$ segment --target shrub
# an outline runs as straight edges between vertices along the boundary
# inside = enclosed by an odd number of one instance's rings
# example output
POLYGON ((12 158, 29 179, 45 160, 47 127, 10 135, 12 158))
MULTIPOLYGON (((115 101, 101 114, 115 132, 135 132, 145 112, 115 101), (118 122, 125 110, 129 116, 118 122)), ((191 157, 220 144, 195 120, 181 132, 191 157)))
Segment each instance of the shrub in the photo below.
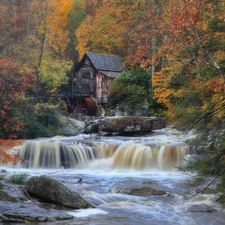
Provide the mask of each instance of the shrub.
POLYGON ((125 104, 132 106, 132 109, 139 108, 146 103, 146 101, 148 96, 150 85, 150 74, 147 72, 140 69, 136 69, 136 70, 121 73, 112 83, 110 88, 109 97, 108 95, 109 106, 114 107, 115 107, 123 102, 125 104))
POLYGON ((36 104, 32 103, 25 99, 23 99, 20 103, 20 107, 19 111, 22 112, 18 115, 14 115, 22 122, 22 125, 20 129, 15 133, 17 137, 21 139, 26 138, 49 137, 57 135, 59 135, 59 133, 58 132, 62 129, 57 129, 61 127, 60 118, 57 105, 55 105, 47 103, 38 103, 36 104))
POLYGON ((148 106, 148 111, 145 115, 155 115, 162 116, 165 109, 161 104, 157 103, 153 96, 153 92, 151 78, 151 74, 148 72, 141 69, 134 69, 136 70, 121 73, 111 84, 109 93, 108 98, 108 103, 110 108, 115 108, 119 106, 125 107, 128 106, 127 110, 132 112, 135 109, 140 109, 144 107, 148 106))
POLYGON ((20 174, 15 174, 9 177, 7 181, 10 183, 17 184, 24 184, 28 175, 26 173, 22 173, 20 174))

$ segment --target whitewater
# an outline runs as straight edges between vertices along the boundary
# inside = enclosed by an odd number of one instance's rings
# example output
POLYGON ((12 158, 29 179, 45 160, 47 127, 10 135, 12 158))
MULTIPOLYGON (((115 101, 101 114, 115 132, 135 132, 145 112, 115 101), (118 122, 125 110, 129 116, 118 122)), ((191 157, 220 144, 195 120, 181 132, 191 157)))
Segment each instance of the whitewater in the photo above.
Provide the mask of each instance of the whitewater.
POLYGON ((186 145, 186 141, 194 136, 192 133, 184 134, 172 129, 161 129, 143 136, 129 137, 100 137, 93 135, 79 135, 72 137, 65 137, 43 138, 32 140, 27 140, 19 149, 20 153, 26 160, 25 164, 12 167, 8 165, 0 168, 7 170, 8 174, 26 173, 30 176, 39 175, 47 175, 58 180, 71 189, 77 192, 85 199, 97 208, 91 209, 86 209, 78 210, 66 209, 68 213, 74 216, 74 219, 67 221, 47 222, 46 225, 59 224, 70 224, 79 225, 83 224, 98 225, 108 224, 113 225, 134 225, 138 224, 143 225, 196 225, 200 224, 207 225, 220 225, 224 224, 225 212, 215 201, 216 196, 208 194, 201 194, 197 193, 195 188, 188 185, 189 180, 189 176, 178 171, 176 167, 183 163, 184 157, 189 157, 191 153, 186 145), (134 196, 115 192, 119 188, 138 188, 136 187, 149 186, 153 188, 166 191, 169 194, 161 196, 134 196), (189 212, 189 206, 198 204, 206 204, 217 210, 211 213, 203 212, 189 212))

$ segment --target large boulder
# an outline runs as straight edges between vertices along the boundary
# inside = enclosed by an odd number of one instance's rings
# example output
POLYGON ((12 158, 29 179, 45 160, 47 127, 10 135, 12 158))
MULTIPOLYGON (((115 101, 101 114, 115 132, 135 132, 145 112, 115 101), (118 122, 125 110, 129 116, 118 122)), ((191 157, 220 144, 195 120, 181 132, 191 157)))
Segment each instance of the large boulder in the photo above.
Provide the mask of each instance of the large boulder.
POLYGON ((30 178, 27 182, 24 188, 31 194, 48 202, 51 202, 60 204, 67 207, 78 209, 88 208, 93 207, 92 205, 85 200, 77 193, 73 191, 72 191, 64 185, 56 180, 47 176, 43 175, 44 176, 35 176, 30 178))
POLYGON ((153 130, 161 129, 166 127, 166 121, 161 118, 155 117, 149 117, 127 116, 120 116, 118 117, 104 117, 89 121, 85 126, 84 129, 83 133, 105 133, 110 134, 115 133, 119 134, 130 133, 136 133, 149 132, 153 130))

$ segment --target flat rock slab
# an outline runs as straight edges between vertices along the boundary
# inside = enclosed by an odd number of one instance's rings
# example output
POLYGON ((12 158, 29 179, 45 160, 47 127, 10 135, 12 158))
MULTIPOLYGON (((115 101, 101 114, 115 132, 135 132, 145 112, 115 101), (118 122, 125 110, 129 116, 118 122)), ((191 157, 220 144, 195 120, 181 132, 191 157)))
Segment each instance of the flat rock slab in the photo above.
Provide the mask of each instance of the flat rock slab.
POLYGON ((32 202, 16 203, 0 201, 0 222, 10 223, 14 223, 35 222, 43 222, 61 220, 66 220, 71 219, 74 217, 64 212, 63 212, 53 209, 48 208, 48 209, 43 208, 39 207, 38 203, 32 202))
POLYGON ((149 132, 153 130, 156 130, 161 129, 166 127, 166 121, 161 118, 157 117, 149 117, 129 116, 121 116, 117 117, 104 117, 95 119, 90 121, 85 125, 83 133, 106 133, 110 134, 115 133, 119 134, 132 133, 136 133, 149 132))

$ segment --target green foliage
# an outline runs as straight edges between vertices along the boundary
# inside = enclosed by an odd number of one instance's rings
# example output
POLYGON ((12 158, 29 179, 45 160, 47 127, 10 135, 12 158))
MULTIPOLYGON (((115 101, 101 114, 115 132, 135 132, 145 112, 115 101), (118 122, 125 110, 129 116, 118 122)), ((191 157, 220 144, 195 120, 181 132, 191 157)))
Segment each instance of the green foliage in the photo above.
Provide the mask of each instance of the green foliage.
POLYGON ((37 124, 32 124, 32 127, 28 127, 34 131, 34 129, 37 129, 35 134, 38 135, 35 137, 42 136, 47 137, 54 136, 61 133, 59 132, 60 124, 60 119, 58 110, 57 106, 49 104, 41 104, 39 103, 34 106, 34 115, 36 123, 37 124))
MULTIPOLYGON (((14 103, 13 107, 17 109, 16 111, 12 111, 11 115, 9 115, 13 118, 18 118, 22 123, 20 130, 16 131, 12 132, 17 135, 18 138, 27 138, 48 137, 62 134, 61 133, 61 126, 59 110, 60 104, 59 105, 55 105, 48 103, 35 103, 29 99, 20 98, 22 99, 18 99, 14 103)), ((4 135, 6 136, 7 132, 5 130, 4 135)))
MULTIPOLYGON (((121 101, 122 101, 127 98, 127 90, 125 90, 124 85, 122 82, 118 81, 118 79, 115 79, 111 85, 110 90, 110 92, 108 97, 109 105, 113 107, 121 103, 121 101)), ((122 77, 122 74, 121 75, 122 77)))
POLYGON ((213 77, 214 75, 215 77, 215 69, 213 68, 203 68, 203 69, 199 71, 199 75, 201 80, 207 80, 213 77))
POLYGON ((30 138, 45 137, 49 137, 57 135, 62 135, 63 131, 62 129, 63 125, 60 119, 60 115, 61 105, 65 102, 58 102, 53 104, 47 103, 36 103, 34 99, 19 97, 21 98, 16 98, 11 102, 11 106, 10 110, 7 114, 9 118, 8 121, 9 127, 5 128, 1 126, 0 133, 0 137, 6 139, 10 134, 15 135, 18 139, 30 138), (19 127, 14 128, 15 121, 20 121, 19 127))
POLYGON ((209 29, 214 32, 225 32, 225 25, 224 21, 219 19, 220 18, 215 17, 213 18, 210 20, 209 19, 208 25, 209 29))
POLYGON ((164 115, 166 111, 166 108, 161 104, 156 101, 151 95, 151 94, 150 92, 148 99, 148 109, 146 117, 147 116, 154 116, 163 117, 166 115, 164 115))
MULTIPOLYGON (((225 191, 225 135, 223 135, 219 143, 215 143, 211 142, 209 146, 206 146, 202 145, 197 155, 193 156, 189 159, 185 165, 179 168, 181 171, 188 172, 196 172, 196 175, 194 176, 193 183, 195 185, 201 185, 201 186, 203 190, 211 186, 224 193, 225 191)), ((193 147, 194 145, 196 149, 196 146, 200 147, 199 142, 198 144, 195 140, 193 147)), ((201 144, 203 144, 202 141, 201 144)))
POLYGON ((110 87, 110 92, 108 98, 110 108, 115 108, 118 106, 122 106, 128 110, 132 112, 134 109, 141 108, 148 106, 147 116, 155 115, 162 116, 165 108, 153 98, 153 92, 151 86, 151 74, 139 68, 132 71, 124 72, 117 77, 112 83, 110 87))
POLYGON ((145 90, 143 86, 140 86, 136 84, 129 84, 131 85, 127 85, 128 102, 130 106, 131 109, 139 108, 146 103, 147 90, 145 90))
POLYGON ((10 176, 7 181, 10 183, 17 184, 25 184, 26 180, 26 179, 28 176, 28 174, 24 173, 20 173, 22 174, 15 174, 10 176))
POLYGON ((222 116, 225 108, 224 100, 220 99, 220 101, 208 104, 208 107, 204 109, 192 110, 192 116, 186 116, 186 128, 190 130, 191 128, 195 128, 197 134, 198 134, 196 138, 192 140, 189 144, 192 151, 194 155, 187 160, 185 164, 179 167, 180 170, 188 173, 190 172, 195 174, 193 181, 193 185, 201 185, 203 190, 211 186, 223 193, 225 193, 225 135, 224 131, 225 121, 225 117, 222 116))

